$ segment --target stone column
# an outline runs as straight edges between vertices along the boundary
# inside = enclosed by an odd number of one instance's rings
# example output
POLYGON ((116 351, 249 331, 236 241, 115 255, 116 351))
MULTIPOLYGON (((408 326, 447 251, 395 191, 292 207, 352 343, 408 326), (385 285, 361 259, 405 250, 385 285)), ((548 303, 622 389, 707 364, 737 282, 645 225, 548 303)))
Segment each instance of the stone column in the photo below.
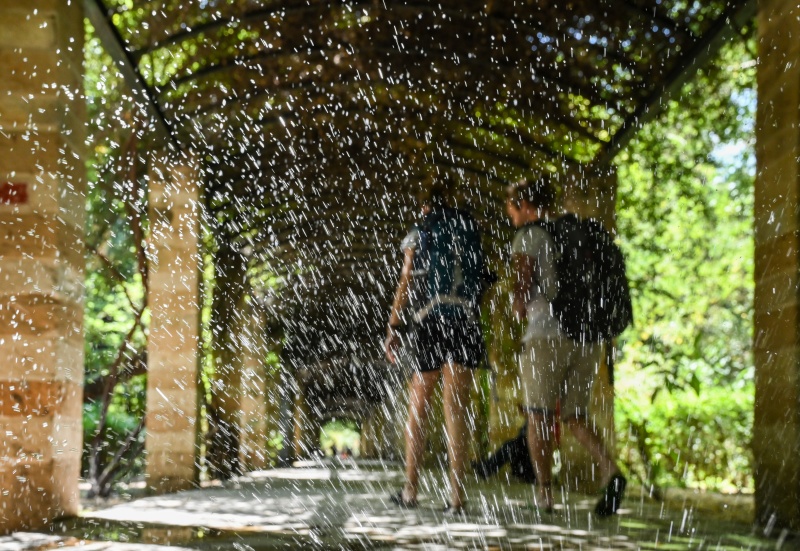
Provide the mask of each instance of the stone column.
POLYGON ((35 4, 21 0, 0 1, 0 133, 0 434, 0 533, 40 527, 56 517, 76 515, 79 511, 78 483, 82 443, 83 338, 85 189, 85 105, 82 93, 83 73, 83 15, 81 2, 43 2, 35 4))
POLYGON ((513 291, 513 278, 510 267, 507 265, 499 267, 501 278, 490 290, 485 303, 496 305, 491 312, 490 330, 486 336, 490 364, 493 370, 487 381, 489 396, 489 412, 488 429, 489 451, 494 451, 504 442, 515 437, 524 422, 519 406, 523 400, 520 383, 518 358, 516 353, 512 352, 518 345, 521 334, 514 322, 511 310, 511 298, 513 291))
POLYGON ((197 480, 197 441, 199 356, 198 351, 200 319, 199 286, 200 267, 199 244, 199 223, 200 211, 197 168, 193 160, 182 154, 163 154, 153 161, 149 181, 150 199, 149 286, 148 301, 151 317, 148 345, 148 377, 146 427, 147 476, 149 489, 158 493, 175 491, 191 487, 197 480))
MULTIPOLYGON (((616 204, 617 176, 615 168, 611 166, 599 172, 568 175, 563 190, 563 202, 565 210, 587 218, 591 217, 601 221, 608 230, 613 232, 616 228, 616 204)), ((573 436, 567 429, 560 432, 560 451, 563 471, 562 480, 567 488, 587 492, 599 490, 601 482, 596 475, 599 471, 588 452, 573 436)), ((604 359, 609 361, 603 361, 594 382, 591 396, 590 413, 599 433, 610 448, 614 450, 616 446, 616 438, 614 418, 614 393, 612 375, 609 364, 613 365, 613 358, 606 357, 613 349, 606 346, 604 352, 604 359)))
POLYGON ((379 421, 374 409, 370 413, 363 418, 360 427, 360 457, 363 459, 377 459, 381 457, 381 451, 378 440, 379 421))
POLYGON ((270 464, 267 454, 267 445, 269 421, 267 413, 268 388, 265 365, 267 350, 265 337, 263 333, 263 318, 254 312, 249 319, 250 323, 245 323, 242 331, 241 350, 244 355, 241 380, 241 428, 240 463, 244 472, 264 469, 270 464))
POLYGON ((319 448, 319 439, 321 426, 318 414, 310 406, 307 388, 307 381, 299 382, 297 392, 295 396, 294 433, 294 450, 296 459, 307 459, 313 457, 319 448))
POLYGON ((297 391, 297 383, 294 376, 294 368, 288 359, 290 355, 283 350, 281 356, 281 365, 279 375, 279 389, 278 393, 279 405, 279 430, 281 442, 281 448, 278 454, 278 464, 282 467, 289 467, 296 460, 294 441, 294 404, 297 391))
POLYGON ((401 460, 404 456, 404 437, 402 433, 407 413, 407 405, 394 396, 390 396, 382 402, 372 407, 362 420, 361 425, 360 451, 362 459, 370 459, 401 460), (401 405, 406 405, 404 409, 401 405))
POLYGON ((753 443, 757 522, 765 526, 800 529, 800 382, 800 302, 798 295, 800 276, 800 44, 800 7, 795 0, 765 0, 759 2, 758 29, 759 34, 758 97, 756 129, 755 236, 754 354, 756 391, 753 443))

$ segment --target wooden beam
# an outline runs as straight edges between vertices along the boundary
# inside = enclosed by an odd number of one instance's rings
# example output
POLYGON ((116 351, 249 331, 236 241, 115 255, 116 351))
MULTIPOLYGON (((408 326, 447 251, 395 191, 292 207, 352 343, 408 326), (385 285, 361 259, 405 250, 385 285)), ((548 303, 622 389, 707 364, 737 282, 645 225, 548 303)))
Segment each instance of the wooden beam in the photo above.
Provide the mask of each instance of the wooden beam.
POLYGON ((735 35, 738 29, 754 17, 757 10, 757 0, 741 0, 730 5, 701 38, 697 40, 682 59, 668 75, 664 83, 653 91, 625 121, 609 142, 604 146, 591 164, 592 169, 599 169, 608 165, 615 157, 631 140, 640 128, 659 115, 672 98, 678 94, 685 83, 695 75, 697 70, 712 58, 724 43, 735 35))
POLYGON ((94 28, 96 34, 101 41, 105 49, 112 59, 129 87, 135 100, 142 110, 147 114, 154 125, 158 137, 167 140, 177 149, 181 148, 162 111, 151 94, 148 86, 138 69, 120 34, 114 25, 108 20, 106 8, 101 0, 84 0, 85 13, 94 28))

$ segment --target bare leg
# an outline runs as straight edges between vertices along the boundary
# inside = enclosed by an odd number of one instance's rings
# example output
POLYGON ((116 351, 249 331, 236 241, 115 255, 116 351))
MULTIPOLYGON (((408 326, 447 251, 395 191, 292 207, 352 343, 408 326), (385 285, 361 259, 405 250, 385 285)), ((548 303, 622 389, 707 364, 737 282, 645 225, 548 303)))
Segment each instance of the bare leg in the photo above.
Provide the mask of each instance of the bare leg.
POLYGON ((528 444, 531 460, 535 468, 537 480, 539 505, 545 508, 553 508, 553 495, 551 486, 552 478, 553 432, 553 418, 551 414, 537 413, 529 413, 528 434, 528 444))
POLYGON ((425 449, 429 404, 439 378, 439 371, 415 373, 410 381, 410 394, 409 409, 405 435, 406 447, 406 459, 405 463, 406 481, 403 490, 403 500, 407 502, 416 500, 419 480, 419 469, 425 449))
POLYGON ((603 486, 607 485, 612 476, 619 473, 619 469, 613 457, 594 427, 588 421, 587 417, 573 418, 565 421, 565 422, 580 444, 589 451, 593 459, 598 465, 600 470, 601 482, 603 486))
POLYGON ((604 488, 603 494, 595 508, 595 514, 602 518, 615 514, 619 510, 626 486, 626 479, 621 474, 615 460, 594 428, 586 418, 572 418, 566 422, 570 429, 578 440, 590 453, 599 466, 602 484, 604 488))
POLYGON ((469 399, 470 384, 472 380, 472 374, 470 370, 459 364, 451 363, 443 367, 443 403, 447 434, 447 445, 450 467, 450 503, 452 507, 459 508, 463 506, 466 451, 468 446, 467 416, 466 412, 469 399))

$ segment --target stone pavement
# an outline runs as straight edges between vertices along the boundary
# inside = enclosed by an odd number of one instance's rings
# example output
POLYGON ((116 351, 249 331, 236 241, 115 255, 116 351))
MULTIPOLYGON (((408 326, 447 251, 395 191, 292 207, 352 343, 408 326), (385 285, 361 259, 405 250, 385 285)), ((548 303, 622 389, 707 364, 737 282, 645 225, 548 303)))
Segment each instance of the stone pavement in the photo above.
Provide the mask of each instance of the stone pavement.
MULTIPOLYGON (((139 499, 98 510, 84 512, 81 518, 54 525, 49 533, 62 538, 62 548, 84 541, 82 549, 117 551, 154 551, 156 545, 209 550, 261 551, 276 549, 454 549, 458 548, 562 550, 675 550, 682 549, 749 550, 798 549, 797 540, 786 533, 771 533, 768 537, 745 522, 721 518, 719 514, 704 513, 691 505, 669 507, 630 490, 620 514, 604 521, 590 514, 597 497, 565 492, 554 514, 543 514, 532 505, 532 489, 529 485, 494 482, 473 482, 468 488, 468 513, 462 517, 446 517, 442 512, 444 500, 440 471, 425 472, 418 510, 399 510, 388 501, 388 496, 400 486, 402 477, 398 464, 349 462, 307 464, 299 468, 259 471, 222 486, 139 499), (103 540, 124 543, 125 548, 98 542, 103 540)), ((14 550, 40 549, 35 547, 7 547, 14 550)), ((7 550, 0 537, 0 549, 7 550)))
POLYGON ((9 536, 0 536, 0 551, 46 551, 73 547, 82 551, 189 551, 188 549, 168 546, 127 543, 108 541, 87 541, 81 538, 50 535, 35 533, 16 533, 9 536))

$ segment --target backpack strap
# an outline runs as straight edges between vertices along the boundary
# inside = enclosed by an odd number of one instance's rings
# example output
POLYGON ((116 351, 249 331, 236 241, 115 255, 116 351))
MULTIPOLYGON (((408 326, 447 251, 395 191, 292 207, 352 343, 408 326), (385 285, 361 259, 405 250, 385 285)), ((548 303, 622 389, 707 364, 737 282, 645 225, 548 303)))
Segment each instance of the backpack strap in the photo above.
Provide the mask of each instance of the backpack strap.
POLYGON ((418 323, 422 322, 436 307, 443 305, 461 306, 470 321, 477 321, 472 308, 470 302, 466 299, 457 295, 451 295, 437 294, 422 308, 415 313, 414 320, 418 323))

